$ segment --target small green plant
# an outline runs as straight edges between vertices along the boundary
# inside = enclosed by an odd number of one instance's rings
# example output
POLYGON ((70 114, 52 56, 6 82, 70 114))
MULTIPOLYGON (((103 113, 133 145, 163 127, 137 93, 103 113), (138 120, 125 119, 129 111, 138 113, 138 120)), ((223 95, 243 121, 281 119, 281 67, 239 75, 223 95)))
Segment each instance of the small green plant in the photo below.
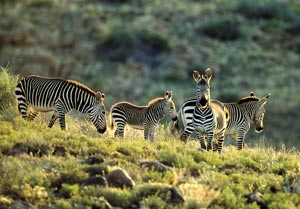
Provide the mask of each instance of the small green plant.
POLYGON ((117 28, 110 33, 103 36, 99 42, 96 47, 96 53, 98 58, 113 61, 125 62, 127 58, 132 58, 137 61, 142 62, 149 65, 153 65, 158 61, 157 57, 162 53, 168 52, 170 49, 170 45, 167 39, 158 34, 145 30, 134 30, 117 28))
POLYGON ((36 185, 37 186, 32 187, 32 186, 28 184, 24 184, 26 185, 21 186, 22 194, 26 201, 34 205, 47 205, 50 201, 48 193, 44 187, 36 185))
POLYGON ((240 23, 237 17, 232 16, 228 15, 230 16, 225 15, 227 16, 216 17, 212 18, 205 22, 202 28, 203 33, 208 36, 222 41, 234 41, 242 37, 242 35, 240 23))
POLYGON ((252 1, 240 1, 236 9, 236 11, 250 19, 265 19, 282 18, 280 19, 288 18, 291 13, 291 12, 290 8, 288 4, 284 2, 274 1, 263 1, 256 0, 252 1))
POLYGON ((0 113, 5 120, 11 120, 16 114, 16 99, 14 93, 15 88, 18 80, 18 76, 12 75, 9 71, 9 70, 0 66, 0 113))

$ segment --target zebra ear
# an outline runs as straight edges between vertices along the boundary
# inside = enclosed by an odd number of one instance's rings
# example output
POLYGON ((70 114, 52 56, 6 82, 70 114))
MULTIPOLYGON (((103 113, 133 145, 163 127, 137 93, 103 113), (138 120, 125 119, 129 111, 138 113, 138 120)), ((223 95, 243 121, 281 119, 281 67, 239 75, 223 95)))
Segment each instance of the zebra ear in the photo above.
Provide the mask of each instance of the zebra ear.
POLYGON ((198 82, 201 76, 198 71, 194 70, 193 73, 193 77, 196 82, 198 82))
POLYGON ((256 96, 254 92, 252 92, 251 91, 250 96, 256 96))
POLYGON ((166 100, 170 100, 172 97, 172 91, 166 91, 165 94, 165 98, 166 100))
POLYGON ((208 81, 209 82, 212 77, 212 70, 209 68, 208 67, 205 71, 205 76, 208 81))
POLYGON ((261 100, 262 104, 265 104, 270 96, 271 94, 270 92, 269 94, 262 98, 261 100))
POLYGON ((98 92, 97 92, 95 96, 96 96, 96 99, 101 101, 102 103, 104 101, 105 95, 104 93, 98 92))

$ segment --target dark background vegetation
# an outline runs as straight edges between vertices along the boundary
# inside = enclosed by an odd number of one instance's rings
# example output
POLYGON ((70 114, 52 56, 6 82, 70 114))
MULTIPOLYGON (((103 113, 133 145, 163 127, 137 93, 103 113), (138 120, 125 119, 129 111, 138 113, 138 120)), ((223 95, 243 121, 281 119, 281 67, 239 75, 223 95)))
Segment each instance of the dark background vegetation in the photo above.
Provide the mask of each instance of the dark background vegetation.
POLYGON ((204 70, 209 67, 214 71, 211 86, 212 98, 226 102, 235 101, 253 91, 260 97, 272 94, 266 106, 265 127, 264 133, 256 136, 252 130, 247 140, 250 144, 263 135, 270 145, 280 147, 282 143, 289 147, 299 147, 299 139, 300 67, 300 3, 296 0, 226 0, 186 0, 182 1, 172 0, 140 0, 92 0, 88 1, 78 0, 2 0, 0 10, 0 65, 21 76, 32 74, 78 80, 95 90, 100 90, 106 94, 107 109, 114 103, 123 100, 146 105, 148 100, 163 95, 164 91, 171 89, 174 93, 174 100, 178 108, 186 98, 194 97, 195 85, 191 75, 194 69, 204 70))

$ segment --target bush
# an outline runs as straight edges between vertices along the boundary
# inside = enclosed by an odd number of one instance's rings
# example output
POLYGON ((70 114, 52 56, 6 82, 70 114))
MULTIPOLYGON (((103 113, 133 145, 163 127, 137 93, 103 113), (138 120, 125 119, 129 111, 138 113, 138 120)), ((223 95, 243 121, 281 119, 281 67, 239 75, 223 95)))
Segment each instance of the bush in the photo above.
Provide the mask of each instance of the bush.
POLYGON ((251 19, 265 19, 282 18, 287 19, 291 12, 288 4, 281 2, 270 2, 266 3, 263 1, 256 0, 252 1, 241 1, 235 10, 244 16, 251 19))
POLYGON ((99 44, 97 44, 95 52, 97 57, 101 59, 112 61, 125 62, 128 58, 132 58, 137 61, 153 66, 158 63, 157 57, 162 53, 170 51, 170 46, 168 40, 157 34, 144 30, 136 30, 120 29, 118 28, 112 32, 103 36, 99 44))
POLYGON ((3 119, 6 120, 11 120, 17 114, 16 107, 16 101, 14 93, 14 90, 18 80, 18 76, 11 75, 8 70, 0 66, 0 114, 1 114, 3 119))
POLYGON ((11 106, 15 104, 15 98, 14 91, 18 80, 18 76, 11 75, 7 69, 0 66, 0 102, 1 100, 0 107, 0 111, 2 111, 6 108, 11 106))
POLYGON ((222 41, 233 41, 238 39, 242 36, 240 26, 239 20, 236 17, 232 16, 220 16, 222 17, 213 18, 209 20, 203 25, 202 30, 204 34, 212 38, 218 39, 222 41))

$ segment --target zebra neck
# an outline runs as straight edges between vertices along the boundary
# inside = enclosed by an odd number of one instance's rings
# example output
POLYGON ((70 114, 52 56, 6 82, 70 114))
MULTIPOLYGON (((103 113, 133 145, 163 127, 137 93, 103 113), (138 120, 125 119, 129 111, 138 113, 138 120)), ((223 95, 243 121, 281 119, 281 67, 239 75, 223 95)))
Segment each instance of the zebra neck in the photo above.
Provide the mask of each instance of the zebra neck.
POLYGON ((196 104, 196 108, 195 109, 199 110, 199 111, 204 113, 207 112, 207 111, 212 109, 210 103, 210 101, 208 101, 208 103, 205 107, 201 107, 203 106, 199 103, 201 102, 197 100, 196 104))
POLYGON ((164 109, 163 105, 162 105, 158 103, 159 104, 154 104, 148 107, 148 111, 146 111, 148 116, 151 115, 151 119, 156 122, 157 122, 164 117, 165 114, 163 109, 164 109))
POLYGON ((255 108, 256 102, 247 102, 249 103, 245 103, 241 104, 242 108, 246 111, 244 111, 249 118, 252 119, 254 118, 255 110, 254 112, 255 108))
POLYGON ((95 103, 95 97, 94 99, 92 95, 81 95, 81 99, 79 96, 76 102, 75 103, 74 109, 83 113, 89 113, 91 108, 92 104, 95 103))

